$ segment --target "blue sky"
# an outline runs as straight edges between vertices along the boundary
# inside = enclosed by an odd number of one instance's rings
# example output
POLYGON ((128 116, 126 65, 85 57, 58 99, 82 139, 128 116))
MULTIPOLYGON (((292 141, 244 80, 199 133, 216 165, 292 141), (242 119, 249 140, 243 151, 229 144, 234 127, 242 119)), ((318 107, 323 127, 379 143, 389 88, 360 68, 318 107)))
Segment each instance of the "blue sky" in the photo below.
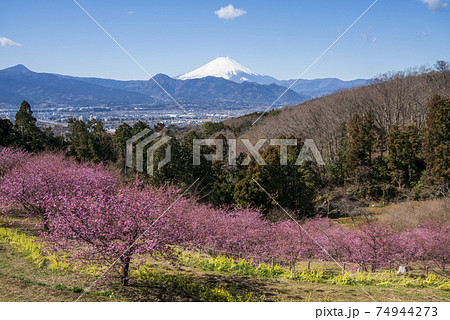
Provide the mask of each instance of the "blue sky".
MULTIPOLYGON (((229 0, 181 1, 156 0, 150 1, 78 0, 80 4, 110 32, 144 67, 150 74, 163 73, 174 76, 190 71, 220 56, 228 56, 255 71, 282 79, 297 78, 374 0, 258 1, 229 0), (242 14, 234 19, 221 19, 215 12, 230 4, 242 14)), ((0 69, 22 63, 33 71, 58 73, 79 76, 92 76, 119 79, 148 79, 147 75, 71 0, 42 0, 3 1, 0 13, 0 69)), ((343 79, 370 78, 379 73, 427 64, 431 65, 437 60, 450 60, 450 5, 448 0, 380 0, 303 78, 337 77, 343 79)))

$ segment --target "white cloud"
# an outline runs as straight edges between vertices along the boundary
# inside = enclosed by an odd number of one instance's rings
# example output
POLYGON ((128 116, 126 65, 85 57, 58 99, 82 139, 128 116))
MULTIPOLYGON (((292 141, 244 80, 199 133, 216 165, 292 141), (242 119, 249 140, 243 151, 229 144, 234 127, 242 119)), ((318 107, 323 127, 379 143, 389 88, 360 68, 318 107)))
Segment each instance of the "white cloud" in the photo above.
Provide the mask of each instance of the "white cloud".
POLYGON ((361 33, 361 37, 365 40, 371 42, 375 42, 377 41, 377 37, 375 36, 370 36, 365 33, 361 33))
POLYGON ((0 37, 0 45, 3 47, 7 46, 14 47, 20 47, 23 46, 19 43, 12 41, 12 40, 5 37, 0 37))
POLYGON ((422 38, 429 37, 430 35, 430 34, 426 32, 423 32, 416 34, 416 38, 422 38))
POLYGON ((441 9, 447 7, 448 5, 447 0, 420 0, 422 3, 427 4, 430 9, 435 10, 441 9))
POLYGON ((135 13, 133 12, 135 11, 131 10, 127 12, 128 15, 132 15, 135 13))
POLYGON ((246 12, 246 11, 242 9, 237 9, 231 4, 228 5, 228 6, 220 8, 220 9, 214 12, 218 17, 218 18, 223 19, 229 20, 234 19, 247 13, 246 12))

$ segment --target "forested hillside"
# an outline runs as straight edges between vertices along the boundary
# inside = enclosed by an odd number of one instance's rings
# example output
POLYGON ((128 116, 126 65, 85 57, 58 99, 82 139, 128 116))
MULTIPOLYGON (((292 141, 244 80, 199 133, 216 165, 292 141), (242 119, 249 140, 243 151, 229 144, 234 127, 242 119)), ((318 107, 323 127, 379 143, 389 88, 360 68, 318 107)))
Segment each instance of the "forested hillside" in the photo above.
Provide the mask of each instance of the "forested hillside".
MULTIPOLYGON (((433 70, 398 72, 383 75, 373 80, 371 85, 341 92, 295 106, 260 114, 254 114, 217 123, 206 123, 187 132, 161 124, 151 128, 141 121, 131 125, 124 123, 112 134, 107 133, 100 121, 70 120, 65 141, 37 128, 29 104, 24 101, 13 123, 2 119, 2 145, 20 146, 29 151, 48 149, 63 149, 67 154, 79 160, 109 163, 121 169, 132 178, 136 176, 150 184, 162 185, 168 182, 185 187, 198 179, 191 191, 200 201, 222 206, 257 207, 270 219, 286 218, 280 211, 278 204, 300 217, 322 214, 337 216, 360 213, 360 208, 376 203, 383 203, 408 199, 420 200, 448 196, 450 176, 450 123, 449 119, 450 99, 450 75, 448 63, 438 62, 433 70), (125 171, 125 141, 145 129, 172 137, 170 141, 172 160, 152 174, 125 171), (212 137, 223 140, 225 161, 208 161, 202 156, 200 165, 193 165, 193 140, 212 137), (325 161, 325 166, 319 166, 314 162, 306 162, 297 166, 296 161, 305 139, 313 139, 325 161), (254 146, 260 138, 268 139, 259 150, 264 165, 257 163, 254 158, 245 161, 246 155, 241 140, 248 138, 254 146), (286 165, 280 165, 281 146, 267 146, 269 140, 283 137, 297 139, 297 145, 288 147, 286 165), (235 165, 227 162, 230 138, 237 138, 238 158, 235 165)), ((202 146, 202 155, 215 153, 214 147, 202 146)), ((165 157, 163 148, 156 153, 157 161, 165 157)))
POLYGON ((255 114, 224 120, 224 124, 235 130, 237 136, 244 136, 256 140, 262 137, 269 138, 277 138, 282 135, 288 136, 292 134, 305 139, 312 138, 321 150, 323 157, 332 160, 337 154, 340 137, 339 132, 342 124, 348 121, 356 114, 363 116, 368 113, 372 113, 375 125, 381 129, 385 139, 389 131, 396 126, 403 127, 410 123, 414 123, 418 128, 423 128, 429 109, 429 101, 435 95, 448 96, 450 92, 450 71, 448 63, 440 61, 431 69, 425 68, 382 74, 372 80, 369 85, 343 91, 297 105, 266 113, 254 124, 261 114, 255 114))

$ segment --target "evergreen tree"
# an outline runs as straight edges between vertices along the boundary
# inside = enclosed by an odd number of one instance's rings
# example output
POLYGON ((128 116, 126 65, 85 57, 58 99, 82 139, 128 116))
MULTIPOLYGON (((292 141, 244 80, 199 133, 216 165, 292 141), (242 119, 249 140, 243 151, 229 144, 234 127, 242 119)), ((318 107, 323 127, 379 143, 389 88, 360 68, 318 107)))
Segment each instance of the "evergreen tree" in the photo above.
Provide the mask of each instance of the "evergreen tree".
POLYGON ((419 129, 415 124, 411 123, 404 130, 399 130, 398 127, 394 127, 389 134, 387 145, 389 153, 388 156, 388 169, 393 182, 399 187, 406 186, 410 187, 413 182, 417 182, 420 178, 421 171, 424 170, 422 154, 422 141, 419 129))
POLYGON ((426 125, 424 145, 424 152, 427 171, 428 176, 431 182, 437 184, 448 183, 450 180, 450 121, 449 117, 450 111, 450 98, 442 98, 439 96, 435 96, 430 103, 430 110, 426 121, 426 125))
MULTIPOLYGON (((180 145, 178 141, 175 137, 171 137, 171 139, 161 147, 155 150, 153 162, 154 163, 153 172, 153 176, 147 176, 147 180, 151 183, 157 185, 163 185, 167 183, 176 183, 182 181, 182 173, 186 171, 186 169, 181 167, 182 164, 179 162, 180 156, 180 145), (166 148, 170 148, 170 162, 166 164, 162 167, 158 169, 158 164, 165 159, 166 155, 166 148)), ((146 163, 146 153, 144 153, 144 163, 146 163)), ((158 140, 148 145, 147 148, 149 147, 158 140)), ((163 133, 168 136, 170 136, 165 132, 163 133)))
POLYGON ((225 128, 224 124, 221 122, 214 123, 212 122, 206 122, 201 126, 203 130, 203 136, 208 137, 217 132, 225 128))
POLYGON ((174 159, 177 167, 178 179, 184 186, 188 186, 198 178, 199 180, 198 185, 193 187, 192 189, 196 196, 201 200, 206 200, 208 195, 211 191, 213 178, 212 169, 213 163, 204 157, 205 154, 211 154, 215 153, 215 149, 208 146, 200 146, 201 153, 199 165, 193 165, 193 156, 194 152, 193 145, 194 139, 201 139, 200 134, 195 131, 191 131, 182 138, 179 151, 178 158, 174 159))
POLYGON ((349 141, 346 122, 343 122, 339 128, 337 132, 337 149, 334 155, 332 160, 326 164, 327 171, 331 182, 339 185, 344 183, 347 178, 349 174, 346 161, 347 157, 349 153, 349 141))
POLYGON ((21 146, 29 151, 36 151, 44 149, 44 139, 43 135, 41 131, 36 124, 37 120, 33 115, 30 104, 24 100, 21 104, 19 111, 16 113, 15 117, 14 128, 17 133, 19 138, 18 142, 20 146, 21 146))
POLYGON ((146 129, 150 129, 150 126, 148 124, 141 121, 137 121, 132 127, 132 128, 131 132, 132 134, 131 136, 137 135, 137 134, 146 129))
POLYGON ((357 114, 353 116, 348 125, 349 143, 349 151, 347 159, 347 167, 350 171, 361 166, 370 166, 372 162, 372 154, 376 138, 375 137, 375 133, 376 131, 372 114, 369 113, 362 117, 362 118, 357 114))
POLYGON ((124 159, 125 157, 126 141, 132 137, 132 128, 129 124, 125 123, 123 123, 117 128, 112 136, 115 151, 117 155, 118 159, 124 159))
POLYGON ((13 129, 13 125, 9 119, 4 119, 0 118, 0 146, 7 146, 11 145, 15 142, 16 138, 15 133, 13 129))
POLYGON ((84 121, 71 118, 68 122, 69 133, 67 134, 70 144, 68 155, 76 157, 79 160, 86 160, 96 162, 116 161, 116 155, 114 151, 114 144, 111 135, 106 132, 101 121, 91 120, 86 123, 84 121))
POLYGON ((250 205, 261 209, 266 212, 273 208, 277 207, 276 203, 255 183, 254 179, 284 208, 297 212, 300 216, 308 216, 314 213, 313 201, 317 190, 320 184, 320 179, 314 164, 310 162, 306 162, 301 165, 296 165, 297 157, 301 149, 301 144, 299 140, 296 146, 288 146, 288 156, 286 165, 280 164, 280 148, 275 146, 271 146, 264 150, 261 155, 266 164, 261 166, 253 159, 247 169, 245 176, 235 185, 234 199, 236 203, 244 207, 250 205))
POLYGON ((214 205, 218 206, 223 205, 233 205, 233 197, 234 189, 235 185, 239 178, 239 166, 229 164, 229 144, 227 139, 221 134, 215 138, 217 139, 221 139, 223 144, 223 161, 217 161, 213 163, 211 168, 212 174, 213 179, 211 192, 208 197, 209 201, 214 205))

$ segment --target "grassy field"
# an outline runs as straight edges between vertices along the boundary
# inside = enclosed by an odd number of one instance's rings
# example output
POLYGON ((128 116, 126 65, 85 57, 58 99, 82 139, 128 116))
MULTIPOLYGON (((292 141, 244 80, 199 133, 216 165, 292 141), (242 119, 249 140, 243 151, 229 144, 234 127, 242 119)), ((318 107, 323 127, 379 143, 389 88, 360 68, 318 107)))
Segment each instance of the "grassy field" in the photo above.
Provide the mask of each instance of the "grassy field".
MULTIPOLYGON (((151 260, 132 277, 130 286, 126 287, 114 283, 107 285, 99 283, 88 293, 84 294, 80 301, 374 301, 450 301, 450 291, 427 285, 417 287, 413 286, 405 287, 404 283, 389 285, 380 285, 375 280, 374 284, 348 285, 336 284, 327 276, 320 280, 311 280, 307 274, 304 278, 299 276, 294 279, 288 276, 262 274, 251 271, 251 267, 246 267, 244 273, 240 268, 231 269, 225 266, 230 262, 223 258, 217 258, 226 262, 205 264, 204 260, 183 262, 177 266, 168 262, 151 260)), ((96 275, 68 270, 60 272, 59 267, 54 268, 51 263, 38 263, 31 254, 19 249, 18 243, 0 239, 0 301, 75 301, 96 279, 96 275)), ((22 246, 36 235, 35 224, 20 217, 13 219, 12 225, 3 230, 18 231, 17 235, 22 235, 22 246)), ((313 261, 313 265, 329 274, 338 274, 338 268, 329 262, 313 261)), ((304 260, 297 265, 298 269, 304 268, 304 260)), ((421 278, 410 278, 414 281, 421 278)), ((206 261, 211 258, 205 257, 206 261)))
MULTIPOLYGON (((157 275, 145 280, 133 279, 131 286, 125 288, 113 283, 107 287, 101 285, 93 289, 94 293, 85 294, 80 301, 210 301, 216 297, 208 292, 215 288, 224 288, 235 297, 251 294, 254 301, 373 301, 359 286, 348 286, 305 282, 279 278, 261 278, 226 274, 189 267, 176 268, 172 266, 155 262, 151 267, 157 275)), ((79 297, 83 290, 89 286, 95 278, 78 274, 52 271, 37 266, 7 244, 1 243, 0 248, 0 301, 74 301, 79 297)), ((432 288, 389 288, 364 285, 363 288, 377 301, 450 301, 450 293, 432 288)))

